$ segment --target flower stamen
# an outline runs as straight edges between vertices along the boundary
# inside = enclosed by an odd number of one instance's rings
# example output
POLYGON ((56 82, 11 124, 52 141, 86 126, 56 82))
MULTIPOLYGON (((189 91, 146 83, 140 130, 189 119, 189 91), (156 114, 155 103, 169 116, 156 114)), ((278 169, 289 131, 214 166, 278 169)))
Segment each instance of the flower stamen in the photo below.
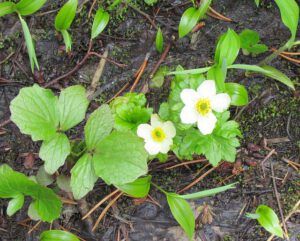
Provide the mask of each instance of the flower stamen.
POLYGON ((164 131, 161 127, 156 127, 156 128, 152 130, 151 135, 154 141, 158 142, 162 142, 166 137, 166 135, 164 131))
POLYGON ((211 103, 209 99, 207 98, 203 98, 199 99, 196 103, 195 107, 197 111, 200 115, 205 116, 209 113, 211 112, 211 103))

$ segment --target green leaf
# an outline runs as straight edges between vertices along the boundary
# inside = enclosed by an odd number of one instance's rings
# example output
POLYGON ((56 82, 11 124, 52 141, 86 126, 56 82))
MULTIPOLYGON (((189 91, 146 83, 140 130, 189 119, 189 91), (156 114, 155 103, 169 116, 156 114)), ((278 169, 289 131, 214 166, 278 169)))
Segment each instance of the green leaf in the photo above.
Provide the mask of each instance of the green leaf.
POLYGON ((266 71, 269 71, 266 73, 262 73, 268 77, 272 78, 291 88, 292 90, 296 90, 295 89, 293 82, 290 79, 290 78, 280 71, 271 66, 267 66, 267 65, 261 67, 266 71))
POLYGON ((4 2, 0 3, 0 17, 4 16, 8 14, 10 14, 14 12, 15 12, 15 3, 11 2, 4 2))
POLYGON ((291 43, 295 41, 297 31, 299 20, 299 7, 296 1, 294 0, 275 0, 275 1, 278 6, 280 10, 281 18, 285 26, 289 29, 291 33, 291 37, 290 41, 291 43))
POLYGON ((165 76, 169 71, 169 70, 168 66, 163 66, 161 67, 160 67, 151 80, 149 85, 150 85, 151 88, 161 88, 163 86, 165 78, 165 76))
POLYGON ((35 203, 31 203, 28 208, 27 214, 30 218, 32 220, 36 221, 40 221, 41 219, 41 218, 38 213, 38 212, 35 207, 34 204, 35 203))
POLYGON ((48 230, 50 231, 45 231, 41 234, 40 241, 80 241, 78 237, 71 233, 66 231, 58 230, 48 230))
POLYGON ((245 87, 242 85, 235 83, 225 83, 225 87, 226 93, 228 93, 231 99, 231 105, 238 106, 243 106, 247 104, 248 104, 249 100, 248 99, 248 93, 245 87))
POLYGON ((149 192, 150 188, 151 180, 152 177, 149 175, 150 176, 143 177, 138 179, 133 182, 121 185, 117 185, 116 187, 127 194, 135 198, 142 198, 147 196, 149 192))
POLYGON ((158 0, 144 0, 144 1, 147 5, 152 6, 156 3, 157 3, 158 0))
POLYGON ((156 36, 156 48, 159 53, 162 53, 163 49, 164 41, 163 34, 160 27, 159 29, 158 27, 158 30, 156 36))
POLYGON ((32 73, 33 71, 34 73, 34 67, 36 66, 38 70, 39 68, 39 66, 36 55, 35 50, 34 44, 31 36, 30 31, 27 25, 27 24, 23 18, 22 18, 20 14, 19 17, 22 27, 25 39, 27 49, 31 66, 32 73))
POLYGON ((58 104, 59 112, 60 126, 60 130, 64 131, 68 130, 73 127, 80 123, 85 117, 85 115, 89 102, 86 96, 86 92, 85 88, 79 85, 75 85, 62 90, 62 91, 59 97, 58 104))
POLYGON ((46 172, 44 166, 41 166, 38 171, 37 176, 36 174, 36 179, 39 184, 45 186, 47 186, 53 183, 54 182, 54 178, 50 175, 47 173, 46 172))
POLYGON ((184 70, 177 70, 169 73, 166 75, 180 75, 195 74, 200 74, 205 73, 211 69, 213 67, 205 67, 196 69, 184 70))
POLYGON ((70 143, 66 135, 62 133, 57 133, 51 140, 43 142, 39 153, 40 158, 45 162, 45 171, 50 174, 54 174, 58 169, 60 167, 64 164, 67 157, 70 153, 71 152, 71 148, 70 143))
POLYGON ((93 157, 89 154, 86 153, 78 160, 73 168, 72 167, 71 174, 71 188, 75 199, 80 199, 93 189, 94 185, 98 178, 95 173, 93 165, 93 157))
POLYGON ((62 174, 57 177, 56 182, 57 186, 62 190, 68 193, 71 193, 72 192, 70 184, 71 179, 69 179, 71 178, 62 174))
POLYGON ((96 147, 98 143, 104 139, 105 137, 109 135, 113 128, 114 124, 114 120, 110 109, 108 105, 104 104, 92 113, 89 118, 84 128, 86 143, 87 148, 88 150, 92 150, 96 147))
POLYGON ((275 212, 269 207, 265 205, 259 205, 257 209, 256 210, 256 214, 260 215, 259 216, 257 219, 261 226, 271 233, 279 237, 283 238, 283 232, 278 218, 275 212))
POLYGON ((61 30, 61 31, 64 41, 66 48, 66 52, 70 52, 72 48, 72 40, 71 36, 68 32, 67 30, 61 30))
POLYGON ((179 28, 179 37, 181 38, 188 34, 194 27, 201 18, 203 18, 207 11, 212 1, 213 0, 202 0, 201 3, 200 7, 198 9, 193 7, 188 8, 183 14, 180 21, 179 28))
POLYGON ((123 131, 131 131, 135 133, 139 125, 143 123, 147 123, 150 119, 151 115, 153 111, 152 108, 145 108, 146 102, 146 98, 144 94, 129 93, 121 97, 117 97, 111 104, 112 111, 114 118, 115 122, 114 126, 116 130, 123 131))
POLYGON ((188 202, 182 198, 181 198, 176 195, 168 194, 167 197, 167 201, 173 216, 180 225, 184 230, 189 238, 192 240, 194 235, 195 225, 195 218, 192 210, 188 202))
POLYGON ((181 38, 188 34, 194 27, 197 23, 199 20, 201 16, 201 12, 200 8, 189 7, 185 12, 184 12, 181 18, 178 30, 179 30, 179 38, 181 38))
POLYGON ((240 69, 247 70, 255 72, 257 72, 265 74, 269 74, 271 72, 259 66, 255 65, 239 64, 234 64, 229 66, 226 68, 231 69, 240 69))
POLYGON ((217 44, 215 55, 215 61, 219 66, 223 66, 225 60, 227 66, 232 65, 235 61, 239 53, 240 47, 240 39, 238 35, 234 30, 230 29, 228 29, 227 33, 223 34, 220 38, 217 44))
POLYGON ((59 121, 57 105, 57 97, 49 90, 41 88, 37 85, 33 85, 32 87, 26 87, 21 89, 17 97, 12 100, 10 106, 11 116, 11 120, 19 127, 21 132, 25 134, 31 135, 33 141, 44 140, 48 140, 55 136, 56 132, 56 128, 58 125, 59 121))
POLYGON ((260 39, 259 34, 255 31, 248 29, 244 29, 239 35, 241 43, 241 47, 243 50, 244 54, 250 54, 248 53, 259 54, 265 52, 269 49, 268 48, 267 46, 263 44, 259 44, 260 39))
POLYGON ((56 30, 60 31, 69 29, 75 17, 78 3, 78 0, 70 0, 66 3, 65 3, 56 16, 55 21, 55 26, 56 30))
POLYGON ((144 148, 144 144, 142 140, 135 135, 128 132, 113 132, 98 144, 93 158, 95 173, 101 178, 108 184, 121 185, 135 181, 139 177, 146 174, 148 170, 147 161, 147 154, 144 148))
POLYGON ((257 7, 259 7, 260 1, 261 0, 255 0, 255 3, 257 7))
POLYGON ((31 15, 32 14, 39 10, 46 2, 48 0, 20 0, 16 5, 16 9, 20 15, 21 14, 23 16, 31 15))
POLYGON ((232 184, 228 185, 212 189, 202 191, 195 193, 183 195, 179 195, 181 198, 186 199, 197 199, 201 198, 215 195, 221 192, 227 191, 228 190, 233 189, 235 188, 235 184, 232 184))
POLYGON ((92 28, 92 33, 91 38, 93 39, 95 38, 104 30, 108 23, 110 18, 109 13, 104 11, 101 7, 100 9, 97 10, 93 23, 92 28))
POLYGON ((22 194, 18 194, 18 195, 13 198, 13 199, 9 201, 7 209, 7 212, 8 216, 12 216, 13 215, 23 207, 24 201, 24 195, 22 194))
POLYGON ((227 74, 227 68, 225 64, 225 62, 223 62, 224 66, 222 67, 218 66, 218 65, 211 67, 207 73, 207 78, 213 80, 215 80, 216 85, 218 93, 219 92, 223 92, 225 88, 225 82, 227 74))
MULTIPOLYGON (((38 184, 31 180, 23 174, 18 172, 13 171, 8 165, 2 165, 0 168, 0 198, 16 198, 16 196, 21 195, 31 196, 33 200, 32 204, 36 210, 42 221, 51 222, 59 217, 62 204, 60 200, 52 190, 38 184)), ((21 202, 19 201, 17 207, 21 202)))

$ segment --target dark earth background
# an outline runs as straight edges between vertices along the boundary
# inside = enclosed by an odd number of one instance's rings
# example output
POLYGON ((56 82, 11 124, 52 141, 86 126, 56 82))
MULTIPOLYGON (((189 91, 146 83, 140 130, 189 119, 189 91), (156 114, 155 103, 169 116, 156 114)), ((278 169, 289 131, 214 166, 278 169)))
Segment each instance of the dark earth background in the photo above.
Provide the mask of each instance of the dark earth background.
MULTIPOLYGON (((241 83, 247 86, 251 102, 246 108, 232 108, 232 115, 241 125, 244 137, 241 141, 242 145, 239 150, 236 164, 223 164, 188 192, 198 191, 238 181, 237 188, 215 196, 190 202, 199 216, 199 207, 208 207, 213 211, 211 224, 205 224, 205 217, 202 212, 197 220, 196 240, 209 241, 252 241, 267 240, 270 235, 254 221, 245 217, 245 212, 254 212, 259 203, 272 207, 279 214, 272 181, 271 164, 273 165, 276 184, 280 197, 281 204, 285 217, 300 199, 299 172, 283 161, 284 158, 299 164, 300 128, 299 67, 279 57, 270 64, 289 76, 296 85, 295 93, 276 81, 258 75, 246 76, 243 71, 230 70, 227 81, 241 83), (275 148, 275 153, 262 164, 262 160, 275 148)), ((65 1, 49 1, 35 16, 25 17, 36 44, 36 52, 42 72, 32 75, 20 24, 16 15, 6 16, 0 19, 0 76, 9 82, 0 80, 0 124, 9 118, 9 103, 17 95, 20 88, 37 83, 42 85, 72 69, 83 57, 87 51, 92 21, 87 15, 93 1, 80 1, 80 9, 72 26, 71 32, 74 43, 72 52, 69 56, 64 53, 62 39, 55 31, 53 24, 56 11, 65 1), (5 62, 1 61, 13 53, 5 62)), ((239 32, 246 28, 258 31, 262 41, 269 47, 278 48, 288 40, 290 33, 281 22, 279 11, 273 1, 264 1, 260 8, 255 7, 254 0, 226 0, 214 1, 212 8, 235 21, 229 23, 208 16, 204 21, 206 26, 197 32, 182 39, 173 41, 173 36, 178 36, 177 29, 181 15, 188 5, 185 1, 160 1, 153 7, 149 7, 137 0, 137 6, 151 17, 163 30, 166 44, 172 42, 171 48, 163 64, 174 69, 179 64, 187 68, 203 67, 212 62, 217 38, 229 28, 239 32)), ((53 228, 63 228, 72 232, 85 240, 131 240, 135 241, 166 240, 187 240, 170 213, 164 196, 155 190, 151 190, 151 196, 160 206, 148 200, 143 202, 123 196, 112 208, 95 233, 89 231, 91 223, 81 221, 84 205, 88 210, 114 189, 99 181, 92 192, 79 205, 65 205, 60 219, 53 223, 53 228)), ((170 81, 168 77, 161 89, 148 89, 149 74, 161 56, 155 50, 153 43, 156 31, 146 18, 131 8, 123 5, 112 13, 112 18, 107 29, 94 43, 93 51, 103 53, 105 48, 109 46, 109 58, 128 65, 124 69, 107 62, 97 90, 97 97, 91 106, 90 111, 116 94, 126 83, 134 80, 133 76, 142 63, 147 52, 151 52, 149 63, 137 89, 146 91, 150 105, 157 109, 159 105, 168 95, 170 81)), ((29 175, 35 175, 42 162, 37 155, 41 143, 33 143, 29 137, 21 134, 13 123, 0 127, 0 163, 7 163, 14 169, 29 175), (33 164, 28 167, 28 155, 34 156, 33 164)), ((11 218, 6 215, 7 199, 0 201, 0 240, 37 240, 42 231, 50 228, 49 224, 43 223, 28 235, 28 231, 37 223, 34 221, 20 222, 28 218, 27 213, 28 199, 24 208, 11 218)), ((161 164, 155 161, 150 166, 154 181, 169 191, 179 190, 190 183, 204 164, 190 165, 190 169, 183 166, 172 170, 166 170, 167 164, 161 164)), ((99 62, 99 58, 91 57, 78 72, 54 85, 52 89, 56 90, 75 84, 89 86, 99 62)), ((300 213, 294 215, 286 222, 289 232, 291 241, 300 240, 300 213)), ((271 53, 266 53, 256 57, 244 56, 240 53, 237 63, 256 64, 271 53)), ((82 137, 82 126, 68 133, 73 139, 82 137)), ((96 7, 102 5, 107 6, 110 1, 97 1, 96 7)), ((91 216, 94 223, 103 207, 91 216)), ((60 196, 69 196, 60 191, 60 196)))

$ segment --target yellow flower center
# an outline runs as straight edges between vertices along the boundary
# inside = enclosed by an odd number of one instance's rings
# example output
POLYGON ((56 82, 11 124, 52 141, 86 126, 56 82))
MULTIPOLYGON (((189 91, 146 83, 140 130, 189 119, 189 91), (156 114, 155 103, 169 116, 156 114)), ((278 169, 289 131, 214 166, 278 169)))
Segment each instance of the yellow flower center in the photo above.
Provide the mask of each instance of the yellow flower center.
POLYGON ((158 142, 162 142, 166 137, 166 135, 162 128, 160 127, 156 127, 151 133, 151 135, 154 141, 158 142))
POLYGON ((198 113, 203 116, 207 115, 210 111, 211 113, 211 103, 209 99, 207 98, 202 98, 197 101, 195 106, 198 113))

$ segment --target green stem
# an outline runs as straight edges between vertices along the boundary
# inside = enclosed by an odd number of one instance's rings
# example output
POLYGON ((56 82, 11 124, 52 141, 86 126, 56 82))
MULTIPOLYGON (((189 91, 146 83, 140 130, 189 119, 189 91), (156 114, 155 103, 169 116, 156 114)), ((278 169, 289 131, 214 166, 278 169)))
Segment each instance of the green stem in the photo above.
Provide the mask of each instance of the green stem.
POLYGON ((166 195, 168 195, 168 192, 164 190, 159 186, 156 184, 152 182, 151 183, 152 185, 166 195))
POLYGON ((287 43, 283 46, 278 49, 278 50, 274 52, 263 60, 258 64, 259 66, 266 65, 276 58, 276 57, 287 49, 288 49, 288 43, 290 42, 287 43))

